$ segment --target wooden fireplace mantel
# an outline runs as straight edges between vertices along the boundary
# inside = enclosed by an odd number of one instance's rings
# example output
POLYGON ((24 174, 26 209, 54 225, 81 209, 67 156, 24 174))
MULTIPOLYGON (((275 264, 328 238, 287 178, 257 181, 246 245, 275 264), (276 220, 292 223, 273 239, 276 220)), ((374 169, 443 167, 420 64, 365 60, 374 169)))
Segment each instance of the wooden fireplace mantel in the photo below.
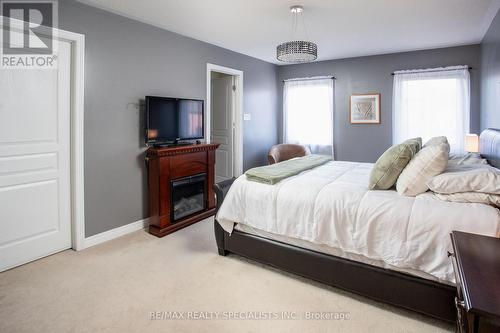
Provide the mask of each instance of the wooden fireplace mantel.
POLYGON ((170 156, 189 153, 200 152, 215 150, 219 147, 219 144, 195 144, 191 145, 185 145, 168 147, 160 148, 155 148, 153 147, 148 149, 147 154, 148 157, 155 156, 170 156))
POLYGON ((154 235, 161 237, 215 214, 215 195, 213 191, 215 167, 215 151, 219 146, 219 144, 195 144, 191 145, 176 146, 161 148, 152 147, 147 150, 146 157, 148 164, 149 204, 150 215, 149 232, 154 235), (205 189, 205 209, 201 211, 185 217, 174 223, 172 216, 173 207, 171 207, 171 182, 177 179, 197 175, 202 173, 206 174, 205 189))

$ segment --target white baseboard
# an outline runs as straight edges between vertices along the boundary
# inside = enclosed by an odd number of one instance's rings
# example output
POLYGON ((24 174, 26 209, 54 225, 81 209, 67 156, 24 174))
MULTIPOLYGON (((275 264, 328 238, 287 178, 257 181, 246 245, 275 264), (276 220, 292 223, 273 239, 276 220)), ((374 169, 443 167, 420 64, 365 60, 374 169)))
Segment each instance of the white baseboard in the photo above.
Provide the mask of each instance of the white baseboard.
POLYGON ((149 224, 149 220, 150 219, 146 218, 123 226, 100 233, 86 238, 85 237, 83 249, 91 247, 113 239, 123 236, 136 231, 146 229, 149 224))

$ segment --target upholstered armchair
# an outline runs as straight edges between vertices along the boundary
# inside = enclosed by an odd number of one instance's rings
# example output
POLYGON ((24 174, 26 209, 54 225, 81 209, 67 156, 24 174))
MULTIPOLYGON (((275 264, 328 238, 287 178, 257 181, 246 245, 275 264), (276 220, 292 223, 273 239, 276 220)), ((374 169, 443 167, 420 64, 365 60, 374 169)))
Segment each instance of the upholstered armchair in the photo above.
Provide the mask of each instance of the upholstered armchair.
POLYGON ((295 144, 279 144, 271 147, 268 154, 268 160, 269 164, 273 164, 293 158, 297 157, 301 157, 306 155, 311 154, 310 149, 306 146, 295 144))

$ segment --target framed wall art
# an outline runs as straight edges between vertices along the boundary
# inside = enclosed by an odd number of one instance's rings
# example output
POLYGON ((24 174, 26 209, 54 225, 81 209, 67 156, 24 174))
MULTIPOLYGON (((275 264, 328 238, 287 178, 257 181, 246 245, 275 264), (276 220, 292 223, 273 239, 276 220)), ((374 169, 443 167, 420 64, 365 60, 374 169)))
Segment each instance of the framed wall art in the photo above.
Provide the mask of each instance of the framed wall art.
POLYGON ((355 94, 351 95, 350 100, 350 124, 380 124, 380 93, 374 94, 355 94))

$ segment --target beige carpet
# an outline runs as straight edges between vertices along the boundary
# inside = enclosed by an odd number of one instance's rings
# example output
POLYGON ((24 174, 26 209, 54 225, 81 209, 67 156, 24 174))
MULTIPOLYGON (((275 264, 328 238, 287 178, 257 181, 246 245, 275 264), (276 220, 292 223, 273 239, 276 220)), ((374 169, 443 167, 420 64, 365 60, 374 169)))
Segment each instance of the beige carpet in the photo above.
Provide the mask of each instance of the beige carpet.
POLYGON ((270 332, 453 332, 452 326, 420 315, 368 300, 364 298, 281 272, 232 255, 225 257, 217 255, 213 233, 212 220, 206 220, 160 239, 140 231, 80 252, 66 251, 8 271, 0 273, 0 332, 270 332), (159 316, 165 317, 170 313, 171 317, 183 315, 185 319, 164 319, 150 320, 151 312, 160 312, 159 316), (267 316, 283 316, 289 319, 269 320, 250 320, 251 316, 263 318, 267 316), (188 319, 187 316, 216 316, 215 312, 219 313, 219 319, 188 319), (305 320, 308 313, 320 313, 325 319, 305 320), (348 313, 348 320, 330 319, 338 312, 348 313), (238 316, 243 319, 226 319, 230 316, 238 316))

